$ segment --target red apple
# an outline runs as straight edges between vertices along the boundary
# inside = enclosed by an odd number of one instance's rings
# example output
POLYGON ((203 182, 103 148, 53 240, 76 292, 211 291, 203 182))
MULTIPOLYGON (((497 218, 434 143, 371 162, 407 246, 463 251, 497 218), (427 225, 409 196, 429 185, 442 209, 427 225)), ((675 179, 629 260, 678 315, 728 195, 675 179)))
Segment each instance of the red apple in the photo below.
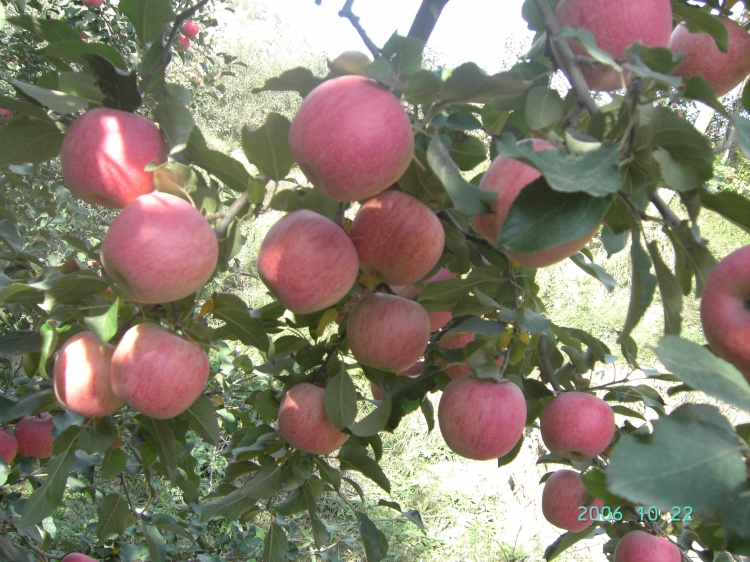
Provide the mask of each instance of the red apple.
POLYGON ((111 360, 115 347, 110 344, 102 342, 91 332, 82 332, 68 339, 58 352, 54 364, 53 375, 55 394, 62 405, 86 417, 96 418, 108 415, 116 411, 122 406, 122 402, 112 391, 110 379, 110 370, 111 360))
POLYGON ((8 120, 12 119, 13 115, 13 113, 10 109, 0 108, 0 121, 4 120, 8 120))
POLYGON ((147 416, 158 419, 172 418, 187 410, 203 392, 209 376, 209 364, 207 355, 199 346, 155 324, 143 323, 132 327, 126 332, 116 347, 112 357, 111 372, 112 387, 116 395, 128 406, 147 416))
POLYGON ((373 397, 374 400, 382 400, 383 398, 382 390, 374 383, 372 381, 370 384, 371 393, 373 397))
POLYGON ((387 191, 364 202, 353 220, 351 231, 351 238, 357 250, 362 270, 383 282, 396 285, 408 284, 423 277, 436 265, 443 252, 445 237, 443 227, 434 212, 423 203, 407 194, 397 191, 387 191))
POLYGON ((19 448, 18 442, 13 432, 7 429, 0 429, 0 455, 5 460, 6 464, 10 464, 16 456, 19 448))
POLYGON ((407 376, 414 377, 419 376, 423 372, 426 365, 424 361, 418 361, 411 366, 404 370, 394 373, 398 376, 407 376))
POLYGON ((594 522, 588 517, 591 513, 587 510, 586 514, 582 516, 580 507, 590 505, 600 509, 603 505, 603 501, 595 497, 591 503, 590 494, 586 489, 579 473, 571 470, 564 469, 557 471, 551 475, 544 485, 542 496, 542 511, 546 520, 559 528, 572 532, 579 532, 589 527, 594 522), (580 522, 579 517, 585 520, 580 522))
MULTIPOLYGON (((457 329, 448 331, 441 336, 439 342, 439 347, 447 349, 461 349, 470 343, 475 340, 475 333, 471 332, 462 332, 457 329)), ((473 372, 468 365, 468 361, 463 361, 463 364, 456 364, 445 367, 445 371, 449 377, 454 378, 472 373, 473 372)), ((504 359, 502 356, 495 359, 495 363, 499 366, 503 365, 504 359)), ((440 358, 441 365, 449 365, 451 362, 444 358, 440 358)))
POLYGON ((122 208, 139 196, 154 191, 153 173, 144 169, 150 164, 163 164, 167 159, 168 152, 161 132, 151 120, 134 113, 106 108, 98 108, 89 110, 73 122, 65 135, 61 151, 62 174, 67 188, 77 197, 89 203, 112 208, 122 208))
POLYGON ((686 81, 694 75, 701 74, 714 87, 717 97, 723 96, 742 82, 750 72, 750 35, 739 23, 722 16, 717 19, 724 25, 728 34, 728 49, 726 53, 721 52, 710 35, 703 33, 691 33, 685 24, 678 25, 673 32, 668 46, 674 53, 682 55, 681 61, 674 73, 686 81))
POLYGON ((289 139, 291 151, 300 168, 316 189, 330 197, 342 201, 362 200, 382 192, 398 180, 408 167, 413 155, 414 143, 410 121, 399 101, 391 92, 370 79, 356 75, 347 75, 328 80, 314 89, 305 98, 292 122, 289 139))
POLYGON ((499 382, 474 378, 472 375, 465 375, 452 380, 444 389, 438 408, 438 420, 441 433, 448 447, 461 456, 476 460, 487 460, 500 457, 512 450, 522 436, 527 416, 525 398, 519 387, 508 381, 499 382))
POLYGON ((679 548, 666 539, 638 530, 627 533, 617 544, 614 556, 614 562, 679 562, 682 558, 679 548))
POLYGON ((542 438, 546 446, 553 454, 576 461, 590 459, 602 453, 611 442, 615 431, 614 411, 605 401, 591 394, 575 391, 560 393, 548 403, 540 416, 540 426, 542 438))
MULTIPOLYGON (((672 29, 672 12, 670 0, 630 0, 623 2, 606 2, 599 0, 561 0, 556 9, 556 16, 560 27, 585 28, 591 32, 598 47, 616 58, 623 58, 627 47, 638 41, 649 47, 667 47, 672 29)), ((579 67, 590 89, 597 91, 614 91, 626 86, 618 72, 610 67, 600 64, 592 67, 582 63, 579 67)), ((586 50, 577 42, 568 41, 575 54, 587 56, 586 50)))
POLYGON ((70 553, 63 557, 62 562, 98 562, 96 559, 80 553, 70 553))
POLYGON ((750 245, 746 245, 731 253, 719 262, 708 277, 702 295, 700 305, 700 315, 704 334, 712 351, 717 355, 735 366, 750 383, 750 310, 747 305, 750 300, 750 245))
POLYGON ((329 420, 325 408, 325 389, 309 383, 301 383, 289 389, 282 400, 278 415, 278 424, 279 432, 286 442, 297 449, 313 454, 328 455, 341 447, 348 438, 348 434, 344 433, 329 420))
POLYGON ((195 38, 198 34, 200 30, 199 24, 193 21, 188 20, 184 22, 182 28, 184 35, 191 39, 195 38))
POLYGON ((177 36, 177 40, 179 47, 183 50, 188 50, 190 46, 191 42, 191 39, 185 35, 181 34, 177 36))
POLYGON ((210 225, 199 211, 186 201, 174 195, 159 192, 140 196, 124 208, 111 224, 103 239, 101 247, 101 261, 107 273, 129 299, 142 303, 165 303, 181 299, 203 287, 212 275, 218 258, 218 241, 210 225))
POLYGON ((84 5, 85 6, 89 8, 102 6, 101 5, 103 4, 103 0, 82 0, 84 5))
POLYGON ((260 247, 257 262, 257 268, 260 278, 285 307, 295 313, 304 314, 325 309, 342 299, 356 282, 359 266, 356 249, 344 230, 331 220, 310 210, 300 209, 290 213, 275 223, 267 233, 260 247))
MULTIPOLYGON (((492 244, 496 244, 500 230, 507 216, 511 206, 523 189, 541 176, 540 172, 531 166, 514 159, 498 156, 493 161, 481 180, 479 188, 499 194, 492 205, 493 212, 474 215, 474 224, 478 232, 492 244)), ((588 243, 598 230, 598 226, 588 234, 578 239, 560 244, 537 252, 529 253, 505 252, 523 266, 536 268, 545 267, 566 259, 577 252, 588 243)), ((520 142, 524 143, 531 142, 535 152, 554 149, 553 145, 541 139, 528 139, 520 142)))
POLYGON ((394 295, 379 293, 371 293, 361 300, 354 308, 350 314, 347 327, 348 342, 352 353, 359 363, 380 369, 393 372, 403 371, 411 367, 422 357, 429 340, 429 318, 424 308, 417 303, 394 295))
POLYGON ((49 413, 45 412, 36 416, 26 416, 20 419, 15 426, 14 434, 18 444, 18 452, 25 457, 33 457, 39 459, 44 459, 50 457, 53 451, 54 438, 52 434, 54 426, 53 418, 49 413))

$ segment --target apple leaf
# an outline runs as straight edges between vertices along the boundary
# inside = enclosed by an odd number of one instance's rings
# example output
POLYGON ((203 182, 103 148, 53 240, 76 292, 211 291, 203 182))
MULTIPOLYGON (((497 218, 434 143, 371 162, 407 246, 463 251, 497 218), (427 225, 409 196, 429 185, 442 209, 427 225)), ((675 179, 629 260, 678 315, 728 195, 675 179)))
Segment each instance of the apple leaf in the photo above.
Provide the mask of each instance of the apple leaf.
MULTIPOLYGON (((716 356, 707 349, 693 342, 674 336, 664 336, 655 349, 656 356, 667 369, 692 388, 704 392, 709 395, 739 408, 750 413, 750 386, 740 372, 731 364, 716 356)), ((742 303, 738 301, 737 306, 741 307, 742 303)))
POLYGON ((168 139, 171 155, 185 150, 190 139, 191 134, 195 126, 195 122, 189 110, 180 103, 173 101, 161 101, 154 111, 154 118, 159 123, 160 127, 168 139))
POLYGON ((383 430, 388 423, 392 407, 392 402, 390 398, 385 398, 377 408, 368 414, 362 419, 350 427, 353 434, 359 436, 367 436, 374 435, 383 430))
POLYGON ((267 351, 269 347, 269 341, 262 320, 254 316, 244 301, 235 295, 225 294, 214 294, 211 298, 214 305, 211 314, 220 320, 224 321, 225 325, 217 329, 215 337, 240 341, 246 345, 251 345, 262 351, 267 351))
POLYGON ((150 43, 156 41, 164 32, 168 24, 175 19, 175 14, 172 9, 170 0, 121 0, 118 7, 119 11, 123 13, 132 24, 138 37, 142 43, 150 43))
POLYGON ((544 555, 545 561, 552 561, 562 554, 563 552, 579 542, 604 533, 604 529, 595 525, 593 525, 578 533, 567 532, 562 535, 551 545, 546 548, 544 555))
POLYGON ((539 86, 531 89, 528 93, 526 99, 526 107, 525 111, 529 127, 533 129, 543 129, 553 126, 562 119, 564 111, 564 102, 556 90, 543 86, 539 86))
MULTIPOLYGON (((687 221, 683 221, 679 226, 670 228, 666 232, 675 250, 676 258, 679 263, 683 264, 695 279, 695 294, 697 298, 701 296, 708 277, 716 264, 716 259, 707 248, 705 240, 701 239, 687 221)), ((687 294, 691 288, 683 286, 683 294, 687 294)))
POLYGON ((726 53, 729 46, 729 39, 727 30, 718 18, 709 13, 688 4, 674 3, 672 8, 675 21, 681 21, 686 23, 688 30, 692 33, 705 33, 711 35, 715 42, 717 47, 721 52, 726 53))
POLYGON ((389 494, 391 490, 390 482, 377 461, 368 456, 367 449, 354 443, 349 440, 341 448, 337 456, 340 463, 341 470, 353 470, 359 472, 374 482, 389 494))
POLYGON ((683 305, 683 301, 681 289, 678 279, 663 260, 660 254, 657 241, 652 241, 647 244, 648 251, 651 257, 656 275, 657 283, 661 297, 664 314, 664 333, 668 335, 676 335, 681 332, 682 322, 681 312, 683 305))
POLYGON ((313 75, 309 68, 299 67, 284 71, 280 76, 269 78, 262 87, 253 89, 251 92, 255 94, 266 91, 297 91, 303 98, 316 87, 321 84, 324 80, 313 75))
POLYGON ((617 285, 617 281, 600 266, 589 259, 582 252, 578 252, 570 258, 579 268, 592 277, 600 281, 604 286, 607 291, 611 293, 617 285))
POLYGON ((248 512, 255 508, 255 502, 249 502, 247 496, 243 493, 242 489, 236 489, 221 498, 204 504, 200 512, 200 519, 204 522, 216 517, 223 517, 229 521, 239 520, 248 512))
POLYGON ((208 149, 200 146, 192 138, 188 146, 189 154, 193 164, 201 168, 218 179, 228 187, 237 192, 241 193, 246 191, 250 185, 252 177, 243 164, 239 161, 218 151, 208 149))
POLYGON ((137 418, 141 427, 146 435, 146 441, 150 443, 157 452, 160 459, 167 470, 168 477, 174 485, 177 481, 178 474, 177 461, 178 457, 176 448, 178 443, 175 435, 174 421, 170 419, 165 420, 161 419, 156 419, 143 415, 138 415, 137 418))
POLYGON ((731 119, 731 115, 717 98, 716 93, 712 85, 706 80, 704 76, 700 74, 696 74, 687 80, 683 87, 682 96, 693 100, 700 101, 726 117, 731 119))
POLYGON ((283 467, 276 465, 273 461, 267 465, 263 466, 254 474, 252 478, 243 485, 240 490, 244 497, 253 499, 268 498, 279 492, 284 481, 284 472, 283 467))
POLYGON ((80 55, 87 63, 95 77, 98 86, 105 98, 103 104, 107 107, 128 111, 134 111, 142 104, 142 99, 138 89, 137 77, 135 72, 123 70, 104 57, 97 54, 84 53, 80 55))
POLYGON ((596 43, 594 36, 588 29, 580 28, 563 27, 557 37, 560 39, 570 39, 582 45, 587 52, 588 56, 594 59, 598 62, 613 68, 621 72, 622 68, 611 54, 599 48, 596 43))
POLYGON ((430 70, 422 69, 410 76, 405 83, 404 88, 404 96, 407 101, 412 104, 430 104, 438 97, 442 85, 442 81, 438 75, 430 70))
POLYGON ((383 47, 382 52, 382 56, 388 60, 393 66, 396 71, 397 76, 402 78, 413 75, 421 69, 422 65, 422 55, 425 45, 424 41, 415 37, 405 37, 394 33, 388 40, 383 47))
POLYGON ((30 118, 24 115, 11 120, 7 125, 0 130, 0 168, 5 168, 12 164, 35 163, 44 162, 58 155, 62 146, 63 134, 54 122, 30 118))
POLYGON ((511 71, 489 76, 473 62, 467 62, 454 69, 445 81, 440 98, 445 102, 454 103, 462 102, 469 103, 480 103, 495 99, 515 99, 523 96, 532 84, 531 80, 527 82, 520 73, 511 71))
POLYGON ((107 342, 115 336, 118 327, 117 318, 119 306, 119 298, 116 298, 103 314, 85 317, 83 322, 89 331, 93 332, 100 341, 107 342))
POLYGON ((726 525, 726 549, 738 555, 750 555, 750 492, 746 491, 737 497, 730 500, 720 508, 726 525))
POLYGON ((625 322, 618 338, 620 342, 629 335, 642 318, 652 301, 657 284, 657 279, 651 272, 651 260, 641 244, 640 230, 633 230, 631 240, 631 295, 625 322))
POLYGON ((200 396, 188 409, 184 414, 190 421, 190 427, 208 443, 214 445, 219 445, 221 438, 220 429, 216 414, 216 409, 214 403, 208 398, 204 396, 200 396))
POLYGON ((734 126, 737 132, 739 144, 741 150, 745 157, 750 158, 750 119, 741 115, 732 115, 730 119, 731 122, 734 126))
POLYGON ((285 533, 282 527, 275 522, 271 522, 269 529, 266 532, 262 557, 262 562, 277 562, 285 560, 288 547, 288 541, 285 533))
POLYGON ((270 113, 262 127, 253 130, 249 126, 245 126, 242 131, 242 144, 244 153, 248 160, 259 169, 261 173, 275 181, 279 181, 285 178, 294 164, 294 160, 289 145, 289 131, 291 124, 287 118, 277 113, 270 113))
POLYGON ((726 190, 718 192, 712 192, 704 187, 700 192, 700 200, 704 207, 709 209, 719 214, 746 232, 750 233, 750 200, 746 197, 736 192, 726 190))
POLYGON ((389 546, 388 541, 384 533, 377 528, 367 515, 359 511, 355 511, 358 523, 361 540, 365 550, 367 562, 379 562, 384 559, 387 554, 389 546))
POLYGON ((105 495, 97 509, 97 514, 98 518, 96 528, 96 535, 101 542, 105 542, 114 536, 118 535, 123 532, 126 528, 135 523, 136 519, 127 502, 120 494, 113 493, 105 495))
POLYGON ((341 369, 339 373, 331 378, 328 383, 325 390, 325 406, 327 415, 333 424, 342 429, 354 422, 357 412, 357 392, 349 374, 345 369, 341 369))
POLYGON ((449 154, 460 170, 465 171, 473 169, 487 159, 487 149, 484 143, 479 139, 475 137, 467 135, 463 135, 463 140, 452 142, 449 154))
POLYGON ((32 15, 22 15, 20 16, 8 18, 6 22, 31 32, 35 39, 52 43, 59 41, 76 40, 82 43, 81 38, 75 28, 63 19, 47 18, 42 19, 32 15))
POLYGON ((59 58, 88 66, 88 61, 81 55, 88 54, 96 54, 106 59, 122 70, 127 71, 128 67, 126 63, 118 51, 112 47, 106 44, 86 41, 81 41, 76 32, 76 40, 55 41, 39 51, 41 56, 47 57, 59 58))

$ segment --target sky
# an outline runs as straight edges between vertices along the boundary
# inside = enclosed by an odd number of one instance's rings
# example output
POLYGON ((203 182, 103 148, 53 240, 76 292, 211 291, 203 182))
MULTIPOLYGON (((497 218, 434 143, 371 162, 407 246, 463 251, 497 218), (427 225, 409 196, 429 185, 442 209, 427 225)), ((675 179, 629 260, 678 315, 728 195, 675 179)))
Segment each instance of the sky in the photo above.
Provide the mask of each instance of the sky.
MULTIPOLYGON (((530 42, 532 36, 521 16, 522 0, 449 0, 427 45, 440 54, 440 61, 452 67, 469 60, 475 62, 492 74, 508 68, 508 61, 519 55, 530 42), (509 36, 517 37, 518 52, 509 52, 506 46, 509 36)), ((344 0, 322 0, 320 7, 312 0, 272 0, 267 5, 271 11, 298 33, 305 36, 310 46, 332 58, 346 50, 368 51, 349 21, 338 16, 338 12, 344 4, 344 0)), ((382 46, 395 31, 405 36, 422 0, 355 0, 352 11, 360 18, 360 22, 376 45, 382 46)))

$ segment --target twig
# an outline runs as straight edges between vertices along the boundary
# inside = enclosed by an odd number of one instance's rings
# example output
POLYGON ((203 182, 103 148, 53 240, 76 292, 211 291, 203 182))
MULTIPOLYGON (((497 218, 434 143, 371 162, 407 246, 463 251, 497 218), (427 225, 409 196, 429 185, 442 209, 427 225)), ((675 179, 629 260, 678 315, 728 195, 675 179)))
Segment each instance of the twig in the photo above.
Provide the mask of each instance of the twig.
POLYGON ((557 379, 557 374, 552 366, 546 339, 546 334, 543 333, 539 335, 539 340, 537 348, 542 368, 547 378, 554 390, 560 392, 564 390, 559 383, 557 379))
POLYGON ((664 200, 655 192, 650 199, 654 205, 666 222, 672 226, 678 226, 682 222, 679 218, 664 200))
POLYGON ((359 35, 372 55, 375 59, 379 58, 383 51, 378 47, 375 44, 369 37, 364 29, 359 22, 359 17, 352 12, 352 7, 354 0, 347 0, 338 14, 341 17, 348 19, 359 35))
POLYGON ((218 225, 214 229, 216 236, 220 239, 224 238, 227 234, 230 224, 236 217, 248 202, 249 198, 248 190, 241 194, 223 214, 222 218, 218 225))
POLYGON ((52 560, 61 560, 64 556, 53 555, 45 552, 34 545, 29 538, 25 535, 21 535, 22 540, 27 547, 42 558, 52 560))
POLYGON ((426 43, 431 35, 440 16, 443 9, 449 0, 423 0, 413 21, 407 36, 419 39, 426 43))

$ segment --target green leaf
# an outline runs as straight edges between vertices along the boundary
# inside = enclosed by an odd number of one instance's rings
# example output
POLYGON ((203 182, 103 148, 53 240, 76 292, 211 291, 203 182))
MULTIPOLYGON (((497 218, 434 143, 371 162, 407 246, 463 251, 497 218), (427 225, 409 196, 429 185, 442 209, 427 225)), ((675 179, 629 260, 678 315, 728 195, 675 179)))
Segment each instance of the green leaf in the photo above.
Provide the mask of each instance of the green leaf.
POLYGON ((216 408, 213 402, 208 398, 204 396, 200 396, 190 407, 184 414, 190 421, 190 427, 208 443, 214 445, 218 445, 221 439, 220 430, 216 414, 216 408))
POLYGON ((285 71, 277 77, 269 78, 262 87, 253 89, 251 92, 255 94, 266 91, 297 91, 303 98, 316 87, 321 84, 324 80, 318 77, 314 76, 308 68, 301 67, 298 67, 285 71))
POLYGON ((404 96, 407 101, 412 104, 430 104, 438 97, 442 85, 442 81, 436 73, 426 69, 422 69, 410 76, 405 83, 404 88, 404 96))
POLYGON ((526 107, 525 112, 528 124, 530 128, 539 130, 554 126, 557 123, 562 119, 564 111, 564 102, 557 91, 551 88, 544 86, 539 86, 529 90, 526 99, 526 107))
POLYGON ((58 155, 62 145, 63 135, 54 122, 29 118, 25 116, 21 116, 12 120, 0 130, 0 168, 5 168, 13 164, 36 163, 42 163, 58 155))
MULTIPOLYGON (((70 95, 60 91, 46 88, 12 79, 8 81, 23 95, 34 100, 43 106, 57 113, 64 114, 75 113, 87 108, 89 104, 89 100, 76 96, 70 95)), ((54 124, 45 121, 41 122, 47 127, 54 124)), ((12 120, 8 127, 9 127, 18 120, 12 120)))
POLYGON ((383 47, 382 52, 382 56, 388 60, 394 68, 397 76, 401 78, 411 76, 421 69, 422 65, 422 55, 425 45, 424 41, 415 37, 405 37, 394 33, 388 40, 383 47))
POLYGON ((750 555, 750 493, 746 491, 737 497, 729 500, 726 504, 721 506, 722 517, 726 526, 726 549, 731 552, 740 555, 750 555))
POLYGON ((0 357, 5 358, 9 358, 17 355, 40 352, 42 341, 39 332, 13 332, 0 335, 0 357))
POLYGON ((262 558, 262 562, 279 562, 285 560, 288 547, 288 541, 285 533, 282 527, 275 522, 272 522, 269 528, 266 532, 266 536, 264 540, 264 546, 262 558))
POLYGON ((487 159, 487 149, 484 143, 479 139, 475 137, 464 134, 462 140, 453 142, 451 146, 449 154, 460 170, 464 171, 473 169, 487 159))
POLYGON ((272 463, 262 467, 254 474, 252 478, 241 487, 240 490, 244 497, 256 499, 267 498, 271 497, 280 491, 284 478, 284 473, 283 468, 272 463))
POLYGON ((41 18, 31 15, 23 15, 21 16, 8 18, 7 21, 11 24, 31 32, 35 39, 52 43, 59 41, 74 40, 81 42, 81 38, 75 28, 70 25, 65 19, 41 18))
POLYGON ((277 113, 269 113, 263 126, 253 130, 249 126, 245 126, 242 131, 242 144, 244 153, 248 160, 254 165, 266 176, 275 181, 279 181, 285 178, 294 164, 294 160, 289 145, 289 130, 291 125, 287 118, 277 113))
POLYGON ((126 528, 132 525, 136 522, 136 517, 129 508, 127 500, 119 494, 114 493, 105 495, 97 509, 97 515, 96 534, 99 541, 104 542, 124 532, 126 528))
POLYGON ((386 398, 377 408, 368 414, 350 428, 353 434, 359 436, 364 437, 377 434, 385 428, 389 420, 392 407, 392 402, 390 398, 386 398))
POLYGON ((664 313, 664 331, 665 335, 677 335, 681 332, 682 322, 681 314, 683 305, 683 301, 681 289, 679 281, 663 260, 659 252, 658 243, 655 241, 650 241, 647 247, 653 263, 655 271, 664 313))
POLYGON ((325 390, 325 402, 326 414, 333 424, 342 429, 350 425, 355 420, 357 412, 357 392, 349 374, 344 368, 339 373, 331 378, 325 390))
POLYGON ((150 557, 151 562, 165 562, 167 548, 165 539, 156 525, 154 525, 147 523, 142 519, 141 521, 142 533, 146 543, 150 557))
POLYGON ((703 206, 717 213, 731 222, 746 232, 750 233, 750 200, 746 197, 736 192, 726 190, 717 192, 712 192, 704 187, 700 192, 700 200, 703 206))
POLYGON ((692 388, 703 392, 713 397, 744 410, 750 413, 750 386, 741 373, 729 363, 717 357, 707 349, 693 342, 674 336, 664 336, 655 349, 656 356, 667 369, 692 388))
POLYGON ((489 76, 473 62, 467 62, 454 69, 444 84, 441 97, 442 101, 450 103, 462 102, 481 103, 496 99, 502 99, 509 100, 519 98, 530 88, 531 82, 526 81, 520 73, 514 72, 505 72, 489 76))
POLYGON ((642 318, 653 299, 658 279, 651 273, 651 260, 641 244, 640 231, 634 229, 631 239, 631 295, 625 322, 618 338, 620 342, 629 335, 642 318))
POLYGON ((137 76, 135 72, 127 71, 121 69, 109 60, 97 54, 85 53, 80 56, 85 59, 97 80, 97 84, 105 96, 104 106, 126 111, 133 112, 142 104, 142 99, 138 89, 137 76))
POLYGON ((689 4, 674 3, 672 7, 674 19, 686 23, 689 31, 692 33, 708 33, 714 40, 717 47, 721 52, 726 53, 729 45, 729 39, 727 30, 718 18, 709 13, 689 4))
POLYGON ((210 174, 214 176, 228 187, 233 190, 241 193, 247 190, 250 185, 252 177, 242 163, 235 159, 221 152, 200 147, 191 140, 188 146, 189 154, 193 164, 203 169, 210 174))
POLYGON ((119 4, 118 8, 127 18, 132 24, 141 43, 150 43, 157 40, 165 31, 168 24, 175 19, 175 14, 172 9, 170 0, 122 0, 119 4))
POLYGON ((119 298, 116 298, 109 307, 106 312, 100 315, 84 317, 83 321, 89 331, 93 332, 100 341, 107 342, 115 336, 118 326, 117 322, 119 305, 119 298))
POLYGON ((593 525, 578 533, 567 532, 562 535, 552 544, 545 549, 544 560, 551 561, 555 559, 565 551, 579 542, 585 540, 602 533, 602 529, 593 525))
POLYGON ((322 480, 331 486, 336 490, 340 490, 341 480, 341 475, 340 471, 330 466, 323 458, 317 456, 312 460, 318 467, 318 471, 322 480))
POLYGON ((65 304, 80 303, 97 293, 104 291, 111 285, 91 270, 81 270, 66 274, 61 274, 34 284, 45 289, 45 299, 43 307, 47 310, 51 310, 56 304, 65 304))
POLYGON ((584 47, 589 57, 594 59, 601 64, 608 66, 622 73, 622 68, 611 54, 599 48, 596 44, 593 34, 588 29, 582 28, 576 28, 564 27, 556 38, 562 39, 567 38, 579 43, 584 47))
POLYGON ((76 32, 76 40, 71 40, 59 41, 52 43, 40 50, 40 54, 46 58, 51 57, 59 58, 88 66, 88 61, 81 55, 88 54, 94 54, 102 57, 121 69, 127 71, 128 67, 125 61, 117 50, 107 44, 88 41, 81 41, 76 32))
POLYGON ((750 158, 750 119, 741 115, 732 115, 730 118, 731 123, 735 126, 737 132, 739 145, 742 152, 746 158, 750 158))
POLYGON ((240 520, 244 515, 255 507, 255 501, 244 494, 242 489, 238 489, 217 500, 207 502, 203 507, 200 515, 201 521, 205 522, 215 517, 222 517, 229 521, 233 521, 240 520))
POLYGON ((702 74, 696 74, 689 78, 684 85, 682 89, 682 97, 691 99, 702 102, 727 118, 731 119, 732 115, 728 113, 726 109, 723 105, 717 98, 716 93, 713 87, 705 78, 702 74))
POLYGON ((611 293, 617 285, 617 281, 599 265, 587 259, 581 251, 571 256, 571 259, 579 268, 592 277, 600 281, 604 286, 607 291, 611 293))
POLYGON ((361 540, 365 549, 367 562, 379 562, 384 559, 388 551, 388 542, 386 537, 364 513, 359 511, 355 511, 358 523, 361 540))
POLYGON ((374 482, 389 494, 391 489, 390 482, 377 461, 369 457, 367 450, 363 447, 354 443, 347 441, 339 451, 337 458, 340 461, 342 470, 354 470, 359 472, 374 482))
MULTIPOLYGON (((698 236, 697 232, 691 228, 687 221, 683 221, 679 226, 670 228, 666 232, 672 243, 678 260, 684 263, 695 279, 695 297, 701 296, 708 277, 717 263, 715 258, 706 247, 706 242, 698 236)), ((689 293, 689 287, 683 287, 683 294, 689 293)))
POLYGON ((214 294, 212 298, 214 305, 212 315, 226 323, 224 327, 217 329, 216 335, 220 338, 236 339, 247 345, 251 345, 262 351, 267 351, 269 347, 269 340, 261 319, 253 316, 244 301, 235 295, 225 294, 214 294))
POLYGON ((183 151, 187 146, 192 132, 195 126, 195 122, 190 111, 180 103, 171 101, 161 101, 154 111, 154 117, 167 137, 171 153, 174 154, 183 151))
POLYGON ((15 225, 9 220, 4 219, 0 221, 0 242, 4 243, 11 251, 14 256, 21 252, 23 245, 22 240, 15 225))
POLYGON ((146 441, 153 446, 162 462, 167 470, 169 478, 173 484, 177 482, 178 473, 177 462, 177 439, 174 432, 174 424, 173 420, 163 420, 151 418, 144 415, 137 416, 139 424, 146 434, 146 441))

